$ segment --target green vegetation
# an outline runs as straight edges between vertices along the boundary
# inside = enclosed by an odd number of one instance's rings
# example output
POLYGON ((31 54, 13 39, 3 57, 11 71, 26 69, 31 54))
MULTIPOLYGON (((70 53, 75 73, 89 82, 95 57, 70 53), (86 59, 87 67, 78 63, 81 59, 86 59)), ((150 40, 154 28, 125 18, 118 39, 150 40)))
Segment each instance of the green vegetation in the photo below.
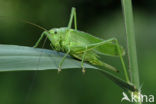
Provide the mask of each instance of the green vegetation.
MULTIPOLYGON (((126 89, 134 91, 135 90, 134 85, 138 90, 143 84, 142 90, 144 94, 151 94, 156 96, 154 92, 156 84, 155 83, 155 67, 156 51, 155 44, 156 34, 155 26, 156 28, 155 13, 155 0, 147 1, 133 1, 134 13, 134 21, 133 16, 131 0, 122 0, 122 4, 123 12, 121 9, 121 2, 114 0, 102 0, 94 2, 91 0, 83 0, 73 1, 67 0, 61 1, 55 0, 37 1, 39 2, 31 1, 21 1, 17 0, 13 1, 9 0, 8 1, 0 0, 0 4, 4 4, 0 8, 0 57, 0 104, 24 104, 22 103, 31 104, 75 104, 108 104, 121 103, 122 93, 126 89), (120 43, 126 51, 126 53, 123 60, 121 60, 117 57, 100 56, 103 62, 106 62, 118 69, 120 73, 114 73, 102 67, 96 67, 84 62, 86 68, 86 72, 84 75, 81 70, 81 61, 76 60, 68 56, 65 60, 65 62, 62 67, 62 72, 57 74, 58 65, 64 54, 52 51, 48 40, 43 48, 32 48, 32 47, 40 36, 43 31, 35 27, 18 21, 21 19, 27 20, 42 26, 48 30, 55 27, 56 28, 67 26, 70 14, 71 7, 77 7, 77 12, 78 30, 84 31, 105 40, 115 37, 119 40, 120 43), (138 69, 138 65, 139 67, 140 80, 139 81, 138 69), (125 65, 120 62, 125 61, 126 65, 125 65), (129 54, 130 61, 128 62, 128 56, 129 54), (137 62, 136 52, 138 56, 138 60, 137 62), (128 49, 128 55, 127 53, 126 46, 128 49), (126 44, 128 39, 128 47, 126 44), (135 24, 135 32, 134 29, 134 22, 135 24), (126 27, 126 33, 124 32, 126 27), (6 45, 11 44, 13 45, 6 45)), ((41 43, 38 47, 42 47, 41 43)), ((129 103, 125 101, 123 104, 129 103)))

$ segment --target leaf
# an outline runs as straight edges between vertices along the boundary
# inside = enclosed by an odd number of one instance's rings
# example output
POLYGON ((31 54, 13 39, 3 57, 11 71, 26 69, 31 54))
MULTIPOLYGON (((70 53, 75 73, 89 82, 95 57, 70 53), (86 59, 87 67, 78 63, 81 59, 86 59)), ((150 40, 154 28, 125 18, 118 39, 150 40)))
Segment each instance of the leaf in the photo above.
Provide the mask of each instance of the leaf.
MULTIPOLYGON (((64 55, 64 53, 58 52, 52 50, 35 48, 31 47, 22 46, 12 45, 0 45, 0 72, 13 71, 25 71, 44 70, 49 70, 58 69, 58 67, 59 63, 64 55)), ((95 69, 101 72, 110 79, 118 85, 123 88, 129 90, 134 91, 136 90, 134 86, 130 84, 129 84, 116 76, 104 70, 100 69, 97 68, 91 65, 84 63, 85 68, 91 69, 95 69)), ((63 64, 62 69, 77 69, 81 68, 81 62, 72 58, 73 57, 68 56, 65 60, 63 64)))
POLYGON ((103 73, 106 77, 107 75, 107 79, 108 78, 118 85, 119 86, 125 90, 127 90, 127 89, 131 91, 137 91, 136 87, 132 84, 130 83, 128 83, 120 78, 116 76, 115 76, 112 74, 104 70, 102 70, 101 73, 103 73))
MULTIPOLYGON (((24 71, 43 70, 54 69, 58 69, 58 67, 59 63, 64 55, 63 53, 58 52, 50 50, 44 49, 35 48, 31 47, 20 46, 12 45, 0 45, 0 71, 24 71)), ((69 55, 68 58, 66 58, 63 64, 62 69, 79 68, 81 67, 80 62, 71 58, 69 55)), ((90 68, 94 68, 94 67, 88 64, 85 64, 85 67, 90 68)))

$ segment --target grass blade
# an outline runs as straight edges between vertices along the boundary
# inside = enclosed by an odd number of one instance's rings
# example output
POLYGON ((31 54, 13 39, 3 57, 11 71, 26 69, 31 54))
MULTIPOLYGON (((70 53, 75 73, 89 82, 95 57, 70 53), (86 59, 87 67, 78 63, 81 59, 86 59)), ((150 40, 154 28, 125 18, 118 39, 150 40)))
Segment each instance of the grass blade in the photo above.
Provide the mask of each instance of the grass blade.
POLYGON ((139 78, 138 66, 137 61, 136 46, 135 37, 134 24, 133 17, 132 4, 131 0, 122 0, 123 11, 124 13, 125 23, 127 38, 128 43, 127 41, 128 50, 129 60, 131 73, 132 75, 131 74, 132 83, 134 83, 134 86, 135 84, 138 89, 140 87, 139 78))
MULTIPOLYGON (((129 65, 130 63, 129 67, 131 74, 130 72, 131 79, 131 83, 133 83, 138 89, 140 88, 139 75, 137 60, 136 44, 135 39, 135 35, 134 24, 133 15, 132 4, 132 0, 121 0, 122 2, 122 6, 124 15, 125 23, 126 30, 127 40, 128 53, 129 59, 129 65)), ((140 104, 143 102, 134 102, 134 104, 140 104)))
MULTIPOLYGON (((59 52, 54 51, 45 49, 42 49, 30 47, 21 46, 13 45, 0 45, 0 72, 13 71, 25 71, 44 70, 50 70, 57 69, 58 67, 58 65, 62 58, 64 54, 59 52)), ((104 70, 100 69, 99 69, 91 65, 84 63, 85 68, 98 70, 99 71, 103 73, 106 77, 110 79, 122 88, 133 91, 136 90, 134 86, 130 84, 129 84, 118 77, 104 70)), ((72 58, 69 56, 68 56, 63 64, 62 69, 81 69, 81 62, 72 58)))
MULTIPOLYGON (((21 71, 38 70, 39 70, 57 69, 58 65, 64 54, 55 51, 44 49, 35 48, 22 46, 10 45, 0 45, 0 71, 21 71)), ((81 67, 80 62, 71 58, 69 55, 68 57, 65 61, 62 67, 62 69, 79 68, 81 67), (70 66, 69 64, 70 62, 70 66)), ((94 68, 94 67, 88 64, 85 64, 85 67, 90 68, 94 68)))
POLYGON ((119 86, 125 90, 127 90, 127 89, 131 91, 137 91, 136 87, 132 84, 128 83, 120 78, 116 76, 114 76, 114 75, 110 73, 105 71, 106 70, 102 70, 101 73, 102 73, 115 83, 119 86))

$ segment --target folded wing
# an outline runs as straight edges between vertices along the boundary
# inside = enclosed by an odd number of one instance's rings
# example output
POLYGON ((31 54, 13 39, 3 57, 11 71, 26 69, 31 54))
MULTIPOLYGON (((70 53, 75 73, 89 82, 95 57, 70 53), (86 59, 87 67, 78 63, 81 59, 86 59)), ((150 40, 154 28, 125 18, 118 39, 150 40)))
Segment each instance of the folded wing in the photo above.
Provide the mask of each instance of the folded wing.
MULTIPOLYGON (((113 56, 119 56, 119 52, 117 46, 116 42, 115 44, 113 37, 112 39, 105 40, 101 39, 89 34, 84 32, 78 31, 73 30, 72 32, 71 30, 70 37, 70 41, 71 39, 74 43, 75 41, 75 43, 72 48, 76 51, 78 52, 82 52, 86 50, 86 45, 87 47, 88 52, 90 50, 91 50, 97 53, 98 54, 113 56)), ((123 56, 125 52, 121 46, 119 46, 121 51, 121 53, 123 56)))

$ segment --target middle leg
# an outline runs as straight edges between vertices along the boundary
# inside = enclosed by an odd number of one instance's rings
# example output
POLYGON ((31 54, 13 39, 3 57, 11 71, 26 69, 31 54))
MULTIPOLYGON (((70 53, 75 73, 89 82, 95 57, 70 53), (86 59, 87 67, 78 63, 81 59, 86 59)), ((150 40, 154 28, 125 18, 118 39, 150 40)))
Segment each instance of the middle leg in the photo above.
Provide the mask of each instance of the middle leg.
POLYGON ((83 74, 84 73, 85 73, 84 63, 85 57, 87 51, 87 47, 86 45, 86 49, 83 54, 81 64, 83 74))

